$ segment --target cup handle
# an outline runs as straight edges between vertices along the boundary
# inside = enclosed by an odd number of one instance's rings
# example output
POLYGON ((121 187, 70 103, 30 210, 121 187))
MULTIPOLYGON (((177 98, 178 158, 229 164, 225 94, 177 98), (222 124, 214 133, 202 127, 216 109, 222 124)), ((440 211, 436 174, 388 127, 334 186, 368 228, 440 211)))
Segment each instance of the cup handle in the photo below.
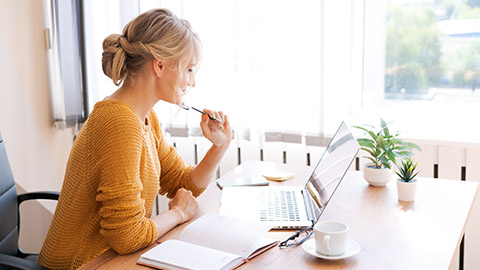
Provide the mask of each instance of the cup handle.
POLYGON ((331 250, 329 244, 329 242, 331 238, 329 235, 325 235, 323 239, 323 245, 329 250, 331 250))

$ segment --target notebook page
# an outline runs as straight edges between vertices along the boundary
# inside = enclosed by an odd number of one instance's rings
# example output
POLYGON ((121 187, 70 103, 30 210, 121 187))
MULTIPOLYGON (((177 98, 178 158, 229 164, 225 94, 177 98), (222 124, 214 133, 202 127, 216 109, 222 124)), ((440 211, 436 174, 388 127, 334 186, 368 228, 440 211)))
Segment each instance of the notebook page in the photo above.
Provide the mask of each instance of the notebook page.
POLYGON ((224 216, 212 213, 207 213, 186 227, 182 233, 179 239, 184 241, 203 246, 221 250, 240 255, 246 259, 251 251, 252 244, 258 241, 258 239, 271 229, 271 226, 244 220, 237 219, 232 217, 224 216))
POLYGON ((207 269, 205 270, 230 268, 228 266, 236 265, 240 264, 242 260, 240 256, 225 252, 200 246, 177 240, 172 239, 164 242, 152 249, 141 255, 139 262, 142 263, 168 269, 207 269))

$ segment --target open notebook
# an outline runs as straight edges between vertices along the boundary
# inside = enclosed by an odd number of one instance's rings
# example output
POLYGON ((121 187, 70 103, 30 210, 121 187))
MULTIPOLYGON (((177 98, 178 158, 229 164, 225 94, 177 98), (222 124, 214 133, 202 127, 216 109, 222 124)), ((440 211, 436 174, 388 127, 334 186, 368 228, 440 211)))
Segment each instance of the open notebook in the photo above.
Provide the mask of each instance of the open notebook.
POLYGON ((266 250, 276 245, 278 241, 261 237, 272 228, 264 224, 237 219, 212 213, 208 213, 186 226, 178 240, 173 239, 165 241, 152 249, 141 255, 138 263, 152 267, 165 269, 231 269, 245 262, 266 250))

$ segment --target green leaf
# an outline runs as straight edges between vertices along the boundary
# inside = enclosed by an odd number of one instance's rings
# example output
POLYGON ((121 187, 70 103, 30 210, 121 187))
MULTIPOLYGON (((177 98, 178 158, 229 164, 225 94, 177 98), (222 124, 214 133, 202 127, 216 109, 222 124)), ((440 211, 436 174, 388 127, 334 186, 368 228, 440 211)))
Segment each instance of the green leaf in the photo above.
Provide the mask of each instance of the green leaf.
POLYGON ((405 146, 407 144, 401 139, 396 138, 391 140, 393 144, 401 146, 405 146))
POLYGON ((412 149, 410 147, 404 146, 396 146, 392 149, 398 150, 402 150, 409 151, 412 149))
POLYGON ((397 155, 405 157, 414 156, 415 154, 409 151, 400 151, 396 153, 398 154, 397 155))
POLYGON ((364 138, 361 138, 357 139, 357 141, 358 142, 360 146, 371 148, 375 148, 374 141, 370 139, 364 138))
POLYGON ((361 149, 369 153, 370 155, 374 157, 379 156, 377 155, 373 152, 374 151, 368 148, 362 147, 361 148, 361 149))
POLYGON ((401 179, 407 182, 412 180, 417 176, 419 172, 415 172, 416 166, 417 168, 418 163, 414 162, 411 158, 401 160, 399 163, 395 163, 398 169, 398 173, 397 171, 396 173, 400 178, 401 179))
POLYGON ((392 153, 394 152, 388 151, 386 153, 388 157, 388 159, 394 163, 395 163, 396 159, 395 154, 392 153))
POLYGON ((367 131, 367 128, 371 129, 375 129, 376 128, 372 125, 368 124, 363 124, 365 125, 354 126, 352 127, 359 129, 366 131, 367 131))
POLYGON ((390 135, 383 134, 384 140, 387 141, 391 142, 392 141, 394 137, 390 135))
POLYGON ((387 168, 390 169, 391 169, 391 166, 389 162, 382 162, 382 165, 387 168))
POLYGON ((389 125, 390 123, 385 122, 383 118, 380 118, 380 127, 378 128, 372 125, 367 125, 355 126, 353 127, 362 130, 366 133, 363 138, 358 138, 357 141, 363 150, 370 155, 363 158, 367 158, 378 167, 382 166, 384 167, 391 168, 392 163, 396 165, 399 169, 398 173, 402 175, 411 176, 416 176, 414 163, 408 160, 415 154, 411 150, 415 149, 421 151, 419 146, 413 143, 406 142, 399 138, 399 132, 391 132, 389 125), (400 170, 401 166, 406 167, 404 170, 400 170), (397 164, 397 160, 403 161, 397 164), (406 165, 401 165, 406 161, 406 165))
POLYGON ((381 148, 385 148, 385 143, 383 135, 379 135, 376 141, 379 147, 381 148))
POLYGON ((406 145, 412 149, 415 149, 421 152, 422 152, 421 148, 416 144, 414 143, 409 142, 405 143, 408 144, 406 145))
POLYGON ((381 162, 383 166, 390 169, 390 161, 384 156, 382 156, 378 158, 381 162))
POLYGON ((371 138, 376 141, 377 139, 377 135, 372 131, 367 131, 371 138))
POLYGON ((368 129, 362 126, 353 126, 353 127, 364 131, 366 132, 370 131, 368 129))
POLYGON ((368 159, 374 164, 376 165, 377 164, 377 160, 373 159, 375 158, 369 157, 365 157, 368 159))
POLYGON ((389 137, 391 136, 390 133, 388 126, 388 125, 381 117, 380 119, 381 127, 383 132, 385 136, 389 137))

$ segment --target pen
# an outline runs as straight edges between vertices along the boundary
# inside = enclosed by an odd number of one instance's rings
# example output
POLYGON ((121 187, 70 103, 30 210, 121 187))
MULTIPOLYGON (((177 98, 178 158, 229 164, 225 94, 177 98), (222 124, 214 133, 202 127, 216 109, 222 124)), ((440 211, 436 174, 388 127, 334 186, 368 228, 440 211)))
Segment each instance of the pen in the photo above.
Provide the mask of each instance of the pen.
MULTIPOLYGON (((203 111, 191 106, 183 105, 178 104, 179 107, 185 110, 189 110, 191 109, 200 113, 205 114, 203 115, 207 114, 207 113, 203 111)), ((223 122, 221 120, 214 117, 215 116, 207 115, 210 119, 221 123, 223 122)))

